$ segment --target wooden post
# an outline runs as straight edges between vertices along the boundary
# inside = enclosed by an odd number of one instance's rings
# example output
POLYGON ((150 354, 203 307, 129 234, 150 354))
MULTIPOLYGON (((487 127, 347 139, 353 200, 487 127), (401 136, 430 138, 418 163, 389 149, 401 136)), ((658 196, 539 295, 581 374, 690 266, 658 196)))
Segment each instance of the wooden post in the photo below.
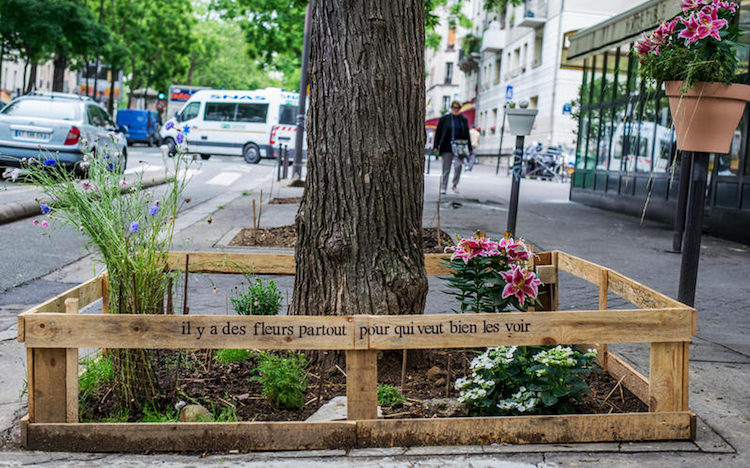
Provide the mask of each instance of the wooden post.
POLYGON ((649 412, 688 411, 686 394, 683 387, 687 379, 687 365, 686 361, 688 357, 685 352, 686 343, 680 342, 659 343, 655 342, 650 345, 649 390, 649 412))
POLYGON ((346 354, 346 366, 347 384, 346 388, 347 398, 347 420, 360 420, 377 419, 377 355, 375 350, 348 350, 346 354))
MULTIPOLYGON (((599 284, 599 310, 606 310, 608 306, 608 293, 609 269, 602 269, 599 284)), ((596 344, 597 354, 597 363, 601 366, 603 370, 607 371, 607 361, 608 353, 607 344, 596 344)))
MULTIPOLYGON (((542 305, 534 309, 538 311, 552 311, 557 309, 556 302, 556 283, 550 282, 552 283, 545 283, 543 286, 539 287, 539 294, 538 298, 541 304, 542 305)), ((539 266, 553 265, 553 261, 552 252, 542 252, 534 259, 532 267, 535 269, 539 266)))
MULTIPOLYGON (((66 348, 66 355, 65 385, 66 393, 66 423, 78 423, 78 348, 66 348)), ((66 314, 78 314, 79 308, 79 299, 75 298, 69 298, 65 300, 66 314)))

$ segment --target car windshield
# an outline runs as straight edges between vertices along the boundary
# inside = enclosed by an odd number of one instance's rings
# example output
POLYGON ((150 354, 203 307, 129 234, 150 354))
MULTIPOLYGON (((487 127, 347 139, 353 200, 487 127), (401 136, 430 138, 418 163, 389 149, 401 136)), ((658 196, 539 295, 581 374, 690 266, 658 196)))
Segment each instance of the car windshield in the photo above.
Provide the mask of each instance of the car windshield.
POLYGON ((80 107, 78 102, 66 100, 20 99, 6 106, 2 111, 3 114, 14 116, 43 118, 65 120, 73 121, 80 120, 80 107))

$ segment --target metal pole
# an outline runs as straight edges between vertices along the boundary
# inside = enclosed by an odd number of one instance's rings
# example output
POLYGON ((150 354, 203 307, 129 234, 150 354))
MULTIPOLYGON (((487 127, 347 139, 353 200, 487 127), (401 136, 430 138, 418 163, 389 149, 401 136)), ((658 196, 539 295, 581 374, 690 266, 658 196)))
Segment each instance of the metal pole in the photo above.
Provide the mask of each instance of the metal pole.
POLYGON ((503 120, 501 128, 500 142, 499 146, 498 155, 498 159, 496 169, 496 175, 498 175, 499 171, 500 163, 502 155, 502 148, 504 135, 506 116, 506 115, 505 111, 506 107, 504 103, 503 110, 503 120))
POLYGON ((427 162, 427 168, 426 173, 429 174, 430 172, 430 163, 432 155, 434 152, 435 151, 431 150, 427 153, 427 158, 426 156, 427 162))
POLYGON ((678 291, 678 300, 690 306, 694 306, 700 253, 703 215, 706 200, 705 195, 707 185, 709 154, 704 152, 692 152, 692 174, 687 209, 687 218, 685 230, 684 246, 682 255, 678 291))
POLYGON ((284 148, 283 169, 283 179, 287 179, 288 175, 289 161, 289 154, 288 145, 285 145, 284 148))
POLYGON ((508 218, 506 231, 511 235, 515 235, 518 206, 521 175, 521 167, 525 136, 519 135, 516 138, 516 147, 514 151, 513 176, 511 190, 511 194, 508 212, 508 218))
POLYGON ((682 252, 683 233, 685 228, 686 209, 689 191, 692 165, 692 156, 690 152, 681 152, 681 162, 678 198, 674 223, 673 242, 672 251, 676 253, 682 252))
POLYGON ((314 0, 311 0, 307 6, 305 18, 305 24, 302 57, 302 65, 300 78, 299 101, 297 115, 296 119, 297 129, 295 144, 293 168, 292 169, 293 176, 301 177, 304 135, 305 129, 306 101, 308 82, 308 76, 310 48, 311 24, 314 4, 314 0))
POLYGON ((282 153, 283 147, 280 143, 277 155, 277 181, 281 181, 282 160, 282 153))

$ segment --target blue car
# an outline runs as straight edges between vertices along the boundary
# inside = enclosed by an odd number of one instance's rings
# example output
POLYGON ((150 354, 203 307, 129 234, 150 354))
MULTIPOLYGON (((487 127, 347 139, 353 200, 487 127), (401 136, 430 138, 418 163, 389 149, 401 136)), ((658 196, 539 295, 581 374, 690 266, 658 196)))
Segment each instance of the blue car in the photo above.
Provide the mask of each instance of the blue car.
POLYGON ((151 147, 159 143, 159 131, 161 127, 160 116, 156 111, 142 110, 123 109, 118 111, 116 117, 118 126, 125 126, 128 128, 127 139, 128 146, 134 143, 144 143, 151 147))

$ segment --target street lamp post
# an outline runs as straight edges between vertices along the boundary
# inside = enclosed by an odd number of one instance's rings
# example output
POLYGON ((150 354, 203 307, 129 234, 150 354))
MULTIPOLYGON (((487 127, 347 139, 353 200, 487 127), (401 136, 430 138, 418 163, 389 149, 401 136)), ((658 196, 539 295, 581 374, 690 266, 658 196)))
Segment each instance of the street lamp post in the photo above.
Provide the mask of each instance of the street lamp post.
POLYGON ((507 115, 510 132, 516 135, 516 146, 514 151, 513 174, 506 232, 515 236, 518 205, 522 167, 522 161, 525 136, 529 135, 538 111, 535 109, 528 109, 528 101, 521 101, 518 108, 514 108, 506 109, 505 115, 507 115))
POLYGON ((301 178, 303 145, 305 128, 306 102, 307 89, 308 85, 310 47, 311 25, 314 4, 314 0, 311 0, 308 4, 306 9, 302 58, 302 65, 300 78, 299 101, 296 121, 297 127, 294 155, 292 170, 293 178, 301 178))
POLYGON ((498 154, 498 159, 496 169, 496 176, 499 173, 500 163, 502 155, 503 141, 505 128, 506 116, 507 106, 507 102, 503 104, 503 121, 501 127, 500 141, 499 145, 498 154))

